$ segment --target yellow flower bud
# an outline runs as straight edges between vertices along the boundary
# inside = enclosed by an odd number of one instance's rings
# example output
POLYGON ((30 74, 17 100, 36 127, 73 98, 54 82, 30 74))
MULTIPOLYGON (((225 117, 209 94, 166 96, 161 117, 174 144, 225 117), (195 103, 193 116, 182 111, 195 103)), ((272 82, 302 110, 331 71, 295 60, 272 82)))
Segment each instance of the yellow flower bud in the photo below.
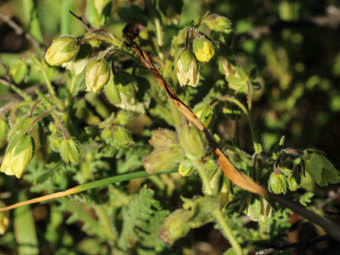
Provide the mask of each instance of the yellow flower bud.
POLYGON ((54 40, 48 49, 45 55, 45 59, 47 63, 53 66, 57 66, 69 61, 76 56, 80 48, 80 47, 77 42, 76 38, 68 36, 64 36, 58 38, 54 40))
POLYGON ((195 87, 198 84, 200 75, 198 63, 192 53, 187 49, 182 49, 178 54, 175 61, 175 68, 177 76, 178 79, 181 86, 188 85, 195 87))
POLYGON ((85 77, 86 91, 91 92, 97 92, 109 81, 111 70, 110 72, 110 67, 108 63, 101 59, 93 59, 87 64, 85 72, 85 77))
POLYGON ((193 50, 196 57, 200 62, 209 62, 212 57, 214 56, 215 52, 214 46, 211 41, 206 38, 203 36, 199 38, 198 38, 193 41, 193 50))
POLYGON ((15 143, 10 143, 8 147, 2 162, 0 169, 0 171, 5 173, 7 175, 14 175, 18 178, 22 177, 23 172, 30 161, 32 157, 33 147, 31 137, 25 135, 17 139, 15 143))

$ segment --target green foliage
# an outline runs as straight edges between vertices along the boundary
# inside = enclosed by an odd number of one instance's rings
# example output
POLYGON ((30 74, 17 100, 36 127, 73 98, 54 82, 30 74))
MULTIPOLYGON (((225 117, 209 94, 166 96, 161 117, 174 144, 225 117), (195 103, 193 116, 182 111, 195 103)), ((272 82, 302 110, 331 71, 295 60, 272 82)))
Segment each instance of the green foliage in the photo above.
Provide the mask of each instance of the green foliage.
POLYGON ((0 244, 8 254, 43 253, 51 249, 55 254, 196 254, 200 243, 206 245, 212 254, 238 254, 257 251, 268 243, 282 243, 290 226, 291 211, 262 197, 250 194, 232 183, 221 170, 211 142, 204 133, 183 117, 183 113, 188 117, 187 109, 173 105, 158 82, 157 73, 139 59, 131 39, 151 56, 152 63, 174 92, 199 118, 235 167, 274 194, 280 194, 309 208, 318 208, 321 214, 326 214, 324 199, 329 207, 337 207, 338 203, 328 203, 324 187, 340 183, 338 150, 340 93, 337 85, 340 73, 340 56, 334 34, 337 28, 318 21, 315 17, 330 15, 330 8, 340 8, 332 1, 325 1, 316 6, 295 1, 243 1, 165 1, 155 0, 133 1, 89 0, 61 1, 12 0, 6 3, 15 23, 22 24, 26 34, 18 39, 18 46, 7 44, 15 34, 5 26, 0 45, 0 110, 1 197, 7 205, 23 199, 71 189, 86 192, 35 207, 17 208, 12 219, 5 214, 0 217, 0 231, 8 230, 0 239, 0 244), (227 238, 221 248, 213 246, 216 228, 227 238), (107 179, 127 174, 127 178, 114 181, 114 185, 107 179), (32 247, 16 246, 18 241, 29 243, 32 247), (172 169, 177 174, 163 174, 172 169), (308 147, 321 148, 326 153, 308 147))

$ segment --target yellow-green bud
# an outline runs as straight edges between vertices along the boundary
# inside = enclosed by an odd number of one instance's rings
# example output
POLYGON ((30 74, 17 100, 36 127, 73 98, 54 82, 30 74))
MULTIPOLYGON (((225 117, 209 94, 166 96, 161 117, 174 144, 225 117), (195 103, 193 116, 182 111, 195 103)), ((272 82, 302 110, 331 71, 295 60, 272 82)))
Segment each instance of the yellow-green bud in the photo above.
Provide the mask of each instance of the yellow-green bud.
POLYGON ((288 184, 289 190, 294 191, 296 191, 299 187, 298 180, 297 182, 297 177, 293 175, 295 174, 290 173, 287 178, 287 182, 288 184))
POLYGON ((101 59, 94 59, 90 60, 86 67, 85 74, 85 79, 86 91, 93 92, 98 92, 109 80, 111 71, 110 68, 109 64, 105 61, 101 59))
POLYGON ((31 136, 24 135, 17 139, 14 138, 15 142, 12 141, 8 146, 0 168, 0 171, 5 173, 7 175, 14 175, 18 178, 22 177, 23 172, 30 161, 32 157, 33 150, 33 146, 31 136))
POLYGON ((155 147, 155 148, 170 147, 173 145, 174 145, 178 144, 176 132, 166 129, 156 129, 158 130, 153 130, 152 133, 151 140, 150 138, 149 143, 155 147))
POLYGON ((144 167, 149 174, 152 174, 156 172, 165 171, 170 169, 174 167, 179 161, 182 157, 181 152, 178 147, 171 147, 169 148, 155 149, 152 153, 145 158, 143 162, 144 167))
POLYGON ((206 38, 203 35, 202 37, 194 39, 193 44, 193 50, 196 57, 198 61, 203 62, 209 62, 212 57, 214 56, 215 52, 214 46, 211 41, 206 38))
POLYGON ((132 137, 131 136, 127 129, 123 127, 119 126, 115 126, 114 128, 113 135, 115 141, 118 145, 123 147, 127 147, 133 143, 132 137))
MULTIPOLYGON (((4 211, 6 212, 1 212, 0 215, 0 234, 4 234, 6 231, 9 224, 9 215, 8 211, 4 211)), ((0 203, 0 208, 5 207, 5 205, 1 200, 0 203)))
POLYGON ((218 59, 218 63, 219 71, 223 74, 224 74, 226 78, 228 78, 235 75, 236 73, 236 69, 234 65, 229 61, 228 60, 227 58, 223 57, 219 57, 218 59))
POLYGON ((177 76, 178 79, 181 86, 187 85, 194 86, 194 87, 198 84, 200 76, 199 67, 197 62, 195 58, 191 52, 187 49, 182 49, 178 54, 175 61, 175 68, 177 76))
POLYGON ((76 142, 74 140, 70 139, 65 139, 61 142, 60 147, 60 154, 65 163, 68 163, 75 164, 79 162, 79 153, 76 142))
POLYGON ((159 236, 165 243, 171 244, 180 238, 186 236, 189 231, 191 227, 189 223, 189 222, 193 215, 193 212, 192 212, 188 210, 181 209, 177 209, 168 216, 165 220, 161 229, 159 236))
POLYGON ((204 139, 201 132, 194 126, 186 124, 180 127, 179 136, 180 143, 183 148, 185 151, 187 157, 192 160, 197 160, 202 158, 206 153, 206 148, 204 139))
POLYGON ((211 14, 203 19, 202 23, 206 24, 209 28, 210 29, 218 32, 229 33, 231 32, 231 21, 227 18, 226 17, 215 14, 211 14))
POLYGON ((76 38, 68 36, 64 36, 58 38, 54 40, 48 49, 45 55, 45 59, 47 63, 53 66, 57 66, 69 61, 76 56, 80 48, 76 38))
POLYGON ((1 148, 5 145, 6 141, 6 139, 8 131, 8 125, 7 121, 1 118, 0 119, 0 148, 1 148))
POLYGON ((269 190, 275 194, 281 194, 281 193, 285 194, 287 190, 287 185, 286 180, 284 175, 279 173, 278 174, 273 172, 270 176, 268 182, 268 186, 269 190))

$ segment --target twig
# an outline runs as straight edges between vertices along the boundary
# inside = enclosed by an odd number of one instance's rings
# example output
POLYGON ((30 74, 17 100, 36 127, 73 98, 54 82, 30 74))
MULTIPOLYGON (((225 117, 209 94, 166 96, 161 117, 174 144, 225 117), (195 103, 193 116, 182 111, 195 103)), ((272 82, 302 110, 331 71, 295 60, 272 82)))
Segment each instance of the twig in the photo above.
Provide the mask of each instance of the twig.
POLYGON ((39 49, 39 48, 43 48, 43 45, 42 45, 29 33, 25 31, 18 25, 13 21, 11 20, 10 16, 5 15, 1 13, 0 14, 0 19, 9 25, 14 31, 17 35, 24 35, 25 38, 35 47, 39 49))
POLYGON ((256 252, 255 254, 258 255, 267 255, 275 252, 276 251, 280 251, 292 248, 303 247, 309 246, 319 242, 325 241, 330 239, 330 236, 328 235, 322 235, 309 240, 298 242, 287 244, 280 246, 274 246, 270 248, 265 249, 261 251, 256 252))
POLYGON ((74 17, 80 21, 87 31, 90 31, 92 28, 88 21, 84 18, 75 14, 73 11, 69 10, 70 14, 74 17))

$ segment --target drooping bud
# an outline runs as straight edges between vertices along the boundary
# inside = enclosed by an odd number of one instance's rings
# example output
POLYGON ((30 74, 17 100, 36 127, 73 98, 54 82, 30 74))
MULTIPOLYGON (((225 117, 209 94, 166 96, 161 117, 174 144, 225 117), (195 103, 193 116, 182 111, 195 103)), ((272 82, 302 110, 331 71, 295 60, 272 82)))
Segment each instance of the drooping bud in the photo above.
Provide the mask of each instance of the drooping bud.
POLYGON ((193 50, 196 57, 198 61, 203 62, 209 62, 212 57, 214 56, 215 52, 214 46, 211 41, 206 38, 203 36, 202 36, 199 38, 194 39, 193 44, 193 50))
POLYGON ((182 154, 183 152, 177 147, 174 146, 169 148, 156 149, 144 159, 143 163, 144 167, 149 174, 152 174, 156 172, 164 171, 169 170, 175 166, 182 158, 182 154))
POLYGON ((115 126, 113 132, 113 136, 115 141, 119 146, 123 147, 127 147, 132 144, 133 144, 133 141, 131 136, 127 129, 121 126, 115 126))
POLYGON ((182 209, 177 209, 168 216, 165 220, 161 229, 159 236, 165 243, 171 244, 177 240, 178 239, 185 236, 189 231, 191 227, 188 223, 193 213, 190 211, 182 209))
POLYGON ((178 79, 181 86, 188 85, 195 87, 198 84, 200 75, 198 63, 192 53, 187 49, 182 49, 178 54, 175 60, 175 68, 177 76, 178 79))
POLYGON ((227 33, 227 34, 231 32, 231 21, 227 18, 226 17, 215 14, 211 14, 203 19, 202 23, 206 24, 209 28, 210 29, 219 32, 227 33))
MULTIPOLYGON (((9 215, 8 211, 4 211, 6 212, 1 212, 0 215, 0 234, 4 234, 6 231, 9 224, 9 215)), ((5 205, 1 200, 0 203, 0 208, 5 207, 5 205)))
POLYGON ((68 36, 63 36, 54 40, 48 49, 45 55, 45 59, 47 63, 53 66, 57 66, 69 61, 76 56, 80 48, 76 38, 68 36))
POLYGON ((30 161, 32 157, 33 150, 33 146, 31 137, 27 135, 18 136, 14 137, 10 142, 8 146, 0 168, 0 171, 8 175, 14 175, 18 178, 22 177, 23 172, 30 161))
POLYGON ((270 176, 268 182, 268 186, 269 190, 275 194, 281 194, 281 193, 285 194, 287 190, 287 185, 285 177, 283 174, 273 172, 270 176))
POLYGON ((7 134, 8 130, 8 124, 6 120, 2 118, 0 118, 0 148, 1 148, 5 145, 6 141, 7 134))
POLYGON ((298 179, 297 181, 297 176, 293 175, 295 174, 290 173, 287 177, 287 181, 289 189, 289 190, 294 191, 295 191, 299 188, 298 179))
POLYGON ((187 157, 192 160, 197 160, 202 158, 206 153, 206 148, 204 139, 201 133, 196 127, 191 125, 186 124, 181 126, 179 133, 179 137, 180 143, 182 147, 185 151, 187 157))
POLYGON ((75 141, 71 139, 65 139, 61 142, 60 147, 60 154, 65 163, 68 163, 75 164, 79 162, 79 151, 77 145, 75 141))
POLYGON ((151 138, 148 142, 156 148, 172 147, 170 146, 178 144, 177 137, 175 132, 167 129, 156 129, 158 130, 154 130, 153 129, 151 138))
POLYGON ((109 64, 104 60, 100 59, 93 59, 88 62, 88 63, 86 67, 85 74, 85 79, 86 91, 91 92, 98 92, 109 80, 111 71, 110 68, 109 64))

